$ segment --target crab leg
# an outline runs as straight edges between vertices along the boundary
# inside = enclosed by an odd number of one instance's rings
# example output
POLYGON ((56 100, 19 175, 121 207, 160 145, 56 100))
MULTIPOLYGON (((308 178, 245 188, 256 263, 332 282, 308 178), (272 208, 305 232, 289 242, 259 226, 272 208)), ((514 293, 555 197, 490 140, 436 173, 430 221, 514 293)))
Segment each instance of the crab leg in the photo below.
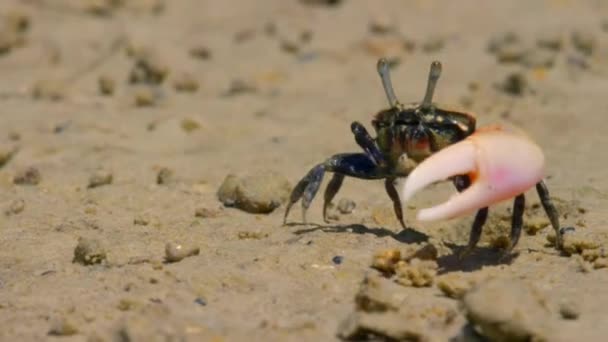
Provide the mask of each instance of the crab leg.
POLYGON ((421 210, 417 216, 418 220, 424 221, 448 219, 467 214, 474 211, 511 198, 516 197, 534 186, 542 180, 544 171, 544 157, 540 148, 521 133, 498 126, 481 129, 463 141, 447 147, 428 158, 414 169, 405 181, 402 191, 402 200, 407 201, 417 192, 429 184, 459 175, 468 175, 472 185, 462 192, 454 195, 446 202, 431 208, 421 210))

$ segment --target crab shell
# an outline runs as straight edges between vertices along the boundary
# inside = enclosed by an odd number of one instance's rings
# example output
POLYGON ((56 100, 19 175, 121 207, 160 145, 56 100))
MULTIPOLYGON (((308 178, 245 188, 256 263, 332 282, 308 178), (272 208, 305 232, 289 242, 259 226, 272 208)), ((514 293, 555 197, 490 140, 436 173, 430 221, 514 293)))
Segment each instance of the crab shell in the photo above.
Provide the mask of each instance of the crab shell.
POLYGON ((417 216, 418 221, 426 221, 448 219, 471 213, 477 210, 516 196, 526 191, 542 180, 544 173, 544 156, 539 146, 518 130, 497 125, 481 128, 461 142, 451 145, 432 155, 417 166, 406 179, 401 190, 402 201, 407 201, 417 192, 428 185, 458 175, 468 175, 472 185, 464 191, 453 195, 447 202, 420 211, 417 216))

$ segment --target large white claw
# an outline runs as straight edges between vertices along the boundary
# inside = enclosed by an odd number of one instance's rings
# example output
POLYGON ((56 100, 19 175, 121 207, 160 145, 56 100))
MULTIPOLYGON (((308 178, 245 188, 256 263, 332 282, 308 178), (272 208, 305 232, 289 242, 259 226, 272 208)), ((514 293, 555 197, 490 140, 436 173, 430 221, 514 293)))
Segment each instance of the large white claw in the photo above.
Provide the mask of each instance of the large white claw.
POLYGON ((461 193, 455 194, 446 202, 431 208, 421 210, 416 217, 421 221, 448 219, 467 214, 479 209, 513 197, 526 191, 532 187, 543 178, 544 170, 544 156, 541 149, 533 142, 521 133, 499 126, 492 126, 478 131, 463 141, 447 147, 431 156, 416 167, 410 174, 403 185, 401 197, 404 202, 409 200, 415 193, 430 184, 457 175, 469 175, 471 182, 471 186, 461 193))

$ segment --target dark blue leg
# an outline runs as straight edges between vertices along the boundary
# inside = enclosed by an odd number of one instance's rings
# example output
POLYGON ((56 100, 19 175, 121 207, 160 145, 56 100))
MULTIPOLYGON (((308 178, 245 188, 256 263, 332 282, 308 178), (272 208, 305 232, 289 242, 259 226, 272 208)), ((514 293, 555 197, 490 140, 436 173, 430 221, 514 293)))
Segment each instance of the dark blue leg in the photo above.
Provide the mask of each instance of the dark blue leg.
POLYGON ((338 191, 344 176, 349 176, 364 179, 380 179, 385 177, 384 171, 378 167, 368 155, 361 153, 347 153, 335 155, 322 164, 316 166, 299 182, 293 190, 286 208, 284 219, 285 223, 290 210, 294 203, 302 198, 303 221, 306 222, 305 215, 308 208, 312 200, 315 196, 318 190, 326 171, 332 172, 338 176, 333 177, 325 196, 326 202, 324 206, 325 208, 338 191))

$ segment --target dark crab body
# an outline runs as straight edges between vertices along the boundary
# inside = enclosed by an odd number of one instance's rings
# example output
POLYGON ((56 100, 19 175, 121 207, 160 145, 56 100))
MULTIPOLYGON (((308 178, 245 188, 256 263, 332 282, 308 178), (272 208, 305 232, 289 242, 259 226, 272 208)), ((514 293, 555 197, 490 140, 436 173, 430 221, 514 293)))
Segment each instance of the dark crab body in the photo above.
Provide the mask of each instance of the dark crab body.
MULTIPOLYGON (((393 203, 395 213, 403 228, 406 228, 403 218, 401 202, 393 181, 399 177, 406 177, 420 163, 433 154, 472 135, 476 129, 476 118, 469 113, 445 109, 432 102, 434 90, 441 73, 441 64, 436 61, 431 64, 425 96, 421 102, 404 105, 397 100, 391 83, 388 64, 385 59, 380 59, 377 66, 390 107, 377 113, 372 121, 377 136, 373 139, 364 126, 358 122, 352 122, 351 129, 358 145, 363 149, 364 153, 343 153, 334 155, 311 169, 292 191, 284 216, 285 223, 292 205, 302 198, 302 209, 303 221, 306 222, 306 212, 319 188, 325 172, 332 172, 333 176, 326 189, 324 196, 323 217, 327 223, 327 208, 340 188, 346 176, 364 179, 385 179, 385 189, 393 203)), ((512 243, 511 247, 515 246, 520 234, 524 207, 524 198, 522 194, 515 197, 511 238, 512 243)), ((478 209, 472 229, 466 252, 470 251, 477 244, 488 213, 488 207, 478 209)), ((556 232, 559 225, 556 211, 550 201, 548 191, 541 180, 536 187, 544 207, 556 232)), ((458 191, 463 191, 472 184, 469 175, 457 175, 451 178, 458 191)))

